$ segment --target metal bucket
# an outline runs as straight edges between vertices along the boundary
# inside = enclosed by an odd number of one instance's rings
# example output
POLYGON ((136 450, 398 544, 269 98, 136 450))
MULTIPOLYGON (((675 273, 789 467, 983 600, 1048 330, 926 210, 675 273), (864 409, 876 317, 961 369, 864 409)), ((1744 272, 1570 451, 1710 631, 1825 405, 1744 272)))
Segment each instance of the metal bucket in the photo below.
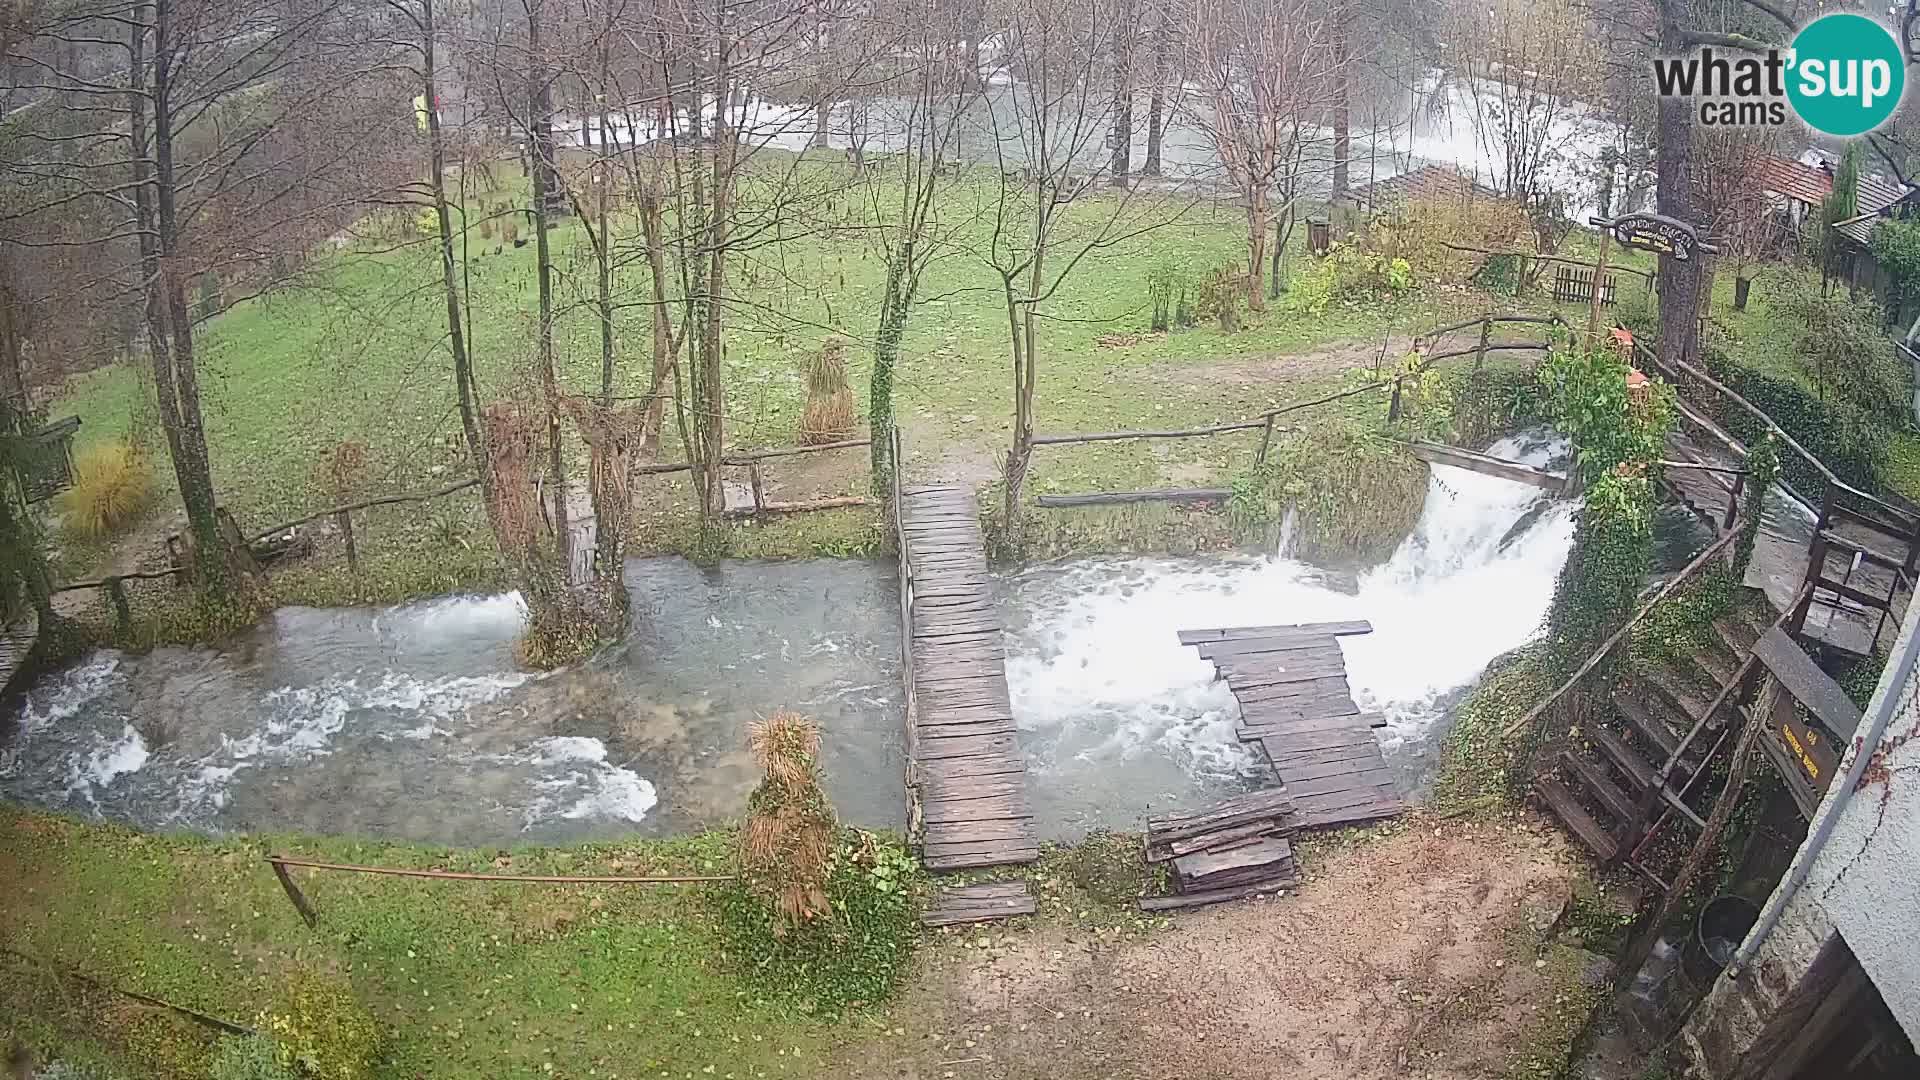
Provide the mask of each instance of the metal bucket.
POLYGON ((1703 986, 1709 985, 1726 966, 1742 941, 1758 919, 1759 907, 1743 897, 1729 894, 1717 897, 1705 905, 1700 913, 1684 959, 1688 975, 1703 986))

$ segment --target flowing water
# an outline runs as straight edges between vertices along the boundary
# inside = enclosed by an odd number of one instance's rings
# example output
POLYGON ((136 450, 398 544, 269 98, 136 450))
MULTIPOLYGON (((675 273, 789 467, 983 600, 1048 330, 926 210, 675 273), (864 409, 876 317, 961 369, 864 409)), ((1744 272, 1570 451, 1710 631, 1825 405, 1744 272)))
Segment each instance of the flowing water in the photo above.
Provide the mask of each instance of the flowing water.
POLYGON ((725 564, 709 572, 678 559, 637 559, 627 565, 637 628, 628 640, 587 663, 540 677, 517 671, 511 651, 523 617, 518 597, 451 598, 387 609, 281 609, 257 628, 217 650, 162 649, 141 657, 103 651, 32 689, 0 754, 0 793, 15 800, 157 828, 277 830, 393 837, 447 844, 683 833, 739 815, 756 777, 745 748, 745 726, 754 716, 787 706, 819 717, 825 730, 824 767, 831 795, 847 821, 873 827, 901 825, 902 711, 896 572, 887 564, 839 560, 725 564))
MULTIPOLYGON (((837 560, 726 563, 711 571, 663 557, 629 561, 636 629, 626 642, 578 666, 538 677, 516 670, 511 649, 523 616, 516 596, 453 598, 383 609, 285 609, 219 650, 162 649, 141 657, 102 651, 31 689, 0 749, 0 796, 158 829, 308 831, 461 844, 683 833, 738 816, 756 778, 744 744, 751 718, 787 706, 822 720, 829 793, 849 823, 898 828, 904 807, 897 592, 890 564, 837 560)), ((1357 702, 1388 719, 1379 737, 1406 793, 1426 785, 1452 707, 1491 661, 1537 633, 1572 541, 1575 505, 1528 486, 1438 466, 1415 531, 1384 564, 1352 572, 1326 570, 1289 557, 1084 558, 999 576, 995 599, 1007 629, 1008 675, 1041 834, 1069 839, 1097 826, 1136 827, 1142 815, 1271 781, 1234 734, 1237 705, 1178 629, 1367 618, 1375 631, 1341 640, 1357 702)), ((1564 443, 1523 434, 1489 448, 1495 456, 1564 468, 1564 443)), ((1661 565, 1679 566, 1701 537, 1679 519, 1661 526, 1661 565)))
MULTIPOLYGON (((1235 741, 1236 704, 1209 664, 1176 640, 1179 629, 1357 619, 1371 620, 1372 634, 1342 638, 1352 688, 1362 708, 1385 713, 1389 725, 1378 733, 1403 790, 1416 793, 1427 781, 1450 707, 1493 659, 1529 640, 1539 629, 1572 541, 1575 505, 1525 485, 1448 467, 1435 467, 1418 527, 1386 563, 1354 574, 1328 571, 1291 559, 1079 559, 1033 569, 1004 581, 999 603, 1008 627, 1009 678, 1031 779, 1029 787, 1043 835, 1066 838, 1096 827, 1135 827, 1142 816, 1272 782, 1256 751, 1235 741)), ((1564 467, 1565 444, 1525 434, 1496 443, 1488 453, 1538 466, 1564 467)))

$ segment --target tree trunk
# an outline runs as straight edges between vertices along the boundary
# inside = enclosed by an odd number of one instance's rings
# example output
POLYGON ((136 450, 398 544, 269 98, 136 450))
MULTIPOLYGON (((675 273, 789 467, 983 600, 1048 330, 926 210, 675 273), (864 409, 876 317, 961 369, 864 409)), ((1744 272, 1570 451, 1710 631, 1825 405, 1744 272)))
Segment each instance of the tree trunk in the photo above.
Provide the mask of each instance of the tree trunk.
POLYGON ((890 498, 893 474, 900 464, 893 459, 891 437, 894 425, 892 392, 900 345, 911 300, 906 294, 907 271, 902 264, 902 254, 898 252, 890 262, 875 343, 873 368, 870 377, 869 407, 871 490, 876 498, 890 498))
POLYGON ((612 294, 611 236, 609 230, 609 206, 612 171, 610 165, 612 158, 606 109, 610 62, 607 46, 602 44, 600 60, 599 122, 602 152, 598 165, 596 191, 596 305, 599 316, 601 336, 601 404, 610 408, 613 404, 615 339, 612 294))
POLYGON ((1140 172, 1142 176, 1157 177, 1162 174, 1162 149, 1165 120, 1165 94, 1170 75, 1171 33, 1168 24, 1167 9, 1163 1, 1156 20, 1154 76, 1148 106, 1145 158, 1140 172))
MULTIPOLYGON (((1656 194, 1658 213, 1688 222, 1691 218, 1690 162, 1693 120, 1689 98, 1663 97, 1657 105, 1656 194)), ((1699 280, 1696 265, 1664 255, 1659 258, 1658 285, 1661 318, 1659 353, 1667 360, 1693 361, 1698 351, 1699 280)), ((1680 26, 1668 19, 1662 25, 1662 49, 1671 56, 1686 52, 1686 43, 1680 26)))
POLYGON ((1249 252, 1247 273, 1244 286, 1249 309, 1256 312, 1266 310, 1266 298, 1264 284, 1266 271, 1269 216, 1269 197, 1263 185, 1257 182, 1249 186, 1248 195, 1247 223, 1249 252))
POLYGON ((1132 42, 1133 33, 1131 4, 1127 4, 1121 11, 1115 26, 1112 45, 1113 113, 1109 138, 1111 150, 1110 182, 1112 186, 1124 188, 1128 183, 1131 166, 1131 136, 1133 87, 1132 42))
POLYGON ((663 388, 675 351, 666 291, 666 259, 662 203, 657 193, 647 190, 640 198, 640 215, 650 274, 652 300, 651 323, 653 343, 653 360, 650 398, 647 403, 642 426, 642 451, 650 456, 657 454, 664 407, 663 388))
POLYGON ((558 386, 554 362, 552 263, 548 227, 555 169, 549 80, 541 54, 540 23, 544 2, 528 5, 529 71, 529 141, 533 155, 532 192, 538 295, 537 361, 543 396, 548 448, 552 522, 561 575, 567 574, 571 564, 571 540, 562 445, 558 386))
POLYGON ((242 553, 231 549, 220 525, 199 399, 193 330, 186 300, 176 203, 177 187, 173 149, 172 77, 174 64, 171 10, 173 0, 160 0, 154 5, 152 101, 153 203, 157 264, 149 315, 165 323, 163 335, 171 349, 157 350, 156 383, 165 382, 172 407, 162 404, 162 424, 168 428, 176 478, 188 519, 197 581, 216 596, 242 586, 249 569, 242 553))
POLYGON ((445 143, 437 107, 434 10, 432 0, 422 0, 423 74, 430 156, 429 179, 439 231, 439 245, 450 352, 463 433, 470 459, 479 476, 484 496, 490 488, 491 477, 483 450, 476 403, 477 391, 464 331, 455 260, 450 210, 445 187, 445 143))
POLYGON ((1351 115, 1350 57, 1348 48, 1346 14, 1343 4, 1334 12, 1335 36, 1333 47, 1332 126, 1333 130, 1331 191, 1333 201, 1339 203, 1350 194, 1351 115))
POLYGON ((691 378, 694 471, 702 521, 711 521, 725 508, 721 477, 725 422, 725 374, 724 303, 726 292, 726 251, 736 144, 731 128, 730 108, 733 94, 728 41, 723 24, 726 14, 723 0, 715 0, 716 38, 713 98, 716 108, 712 137, 711 191, 707 194, 702 249, 706 265, 696 271, 701 277, 702 295, 696 307, 699 316, 691 378))

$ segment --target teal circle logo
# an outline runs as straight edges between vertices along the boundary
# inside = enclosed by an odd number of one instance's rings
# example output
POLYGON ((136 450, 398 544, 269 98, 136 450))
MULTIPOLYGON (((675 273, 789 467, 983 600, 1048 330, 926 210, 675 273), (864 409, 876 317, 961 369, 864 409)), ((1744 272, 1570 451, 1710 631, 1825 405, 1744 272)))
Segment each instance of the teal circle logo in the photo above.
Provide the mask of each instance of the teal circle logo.
POLYGON ((1817 132, 1850 138, 1873 130, 1890 118, 1901 100, 1905 83, 1905 62, 1902 49, 1890 30, 1880 23, 1859 14, 1837 13, 1814 19, 1795 36, 1787 84, 1788 97, 1797 114, 1817 132))

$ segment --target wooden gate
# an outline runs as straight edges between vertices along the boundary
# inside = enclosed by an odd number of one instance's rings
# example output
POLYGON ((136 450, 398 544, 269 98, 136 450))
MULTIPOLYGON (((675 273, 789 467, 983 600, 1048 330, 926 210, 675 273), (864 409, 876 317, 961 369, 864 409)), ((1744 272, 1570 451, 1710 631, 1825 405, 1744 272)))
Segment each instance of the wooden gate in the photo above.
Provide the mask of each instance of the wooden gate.
MULTIPOLYGON (((1590 302, 1593 290, 1594 270, 1559 265, 1556 269, 1554 282, 1553 297, 1556 302, 1590 302)), ((1617 276, 1608 272, 1602 279, 1601 292, 1601 303, 1609 305, 1616 303, 1617 289, 1617 276)))

